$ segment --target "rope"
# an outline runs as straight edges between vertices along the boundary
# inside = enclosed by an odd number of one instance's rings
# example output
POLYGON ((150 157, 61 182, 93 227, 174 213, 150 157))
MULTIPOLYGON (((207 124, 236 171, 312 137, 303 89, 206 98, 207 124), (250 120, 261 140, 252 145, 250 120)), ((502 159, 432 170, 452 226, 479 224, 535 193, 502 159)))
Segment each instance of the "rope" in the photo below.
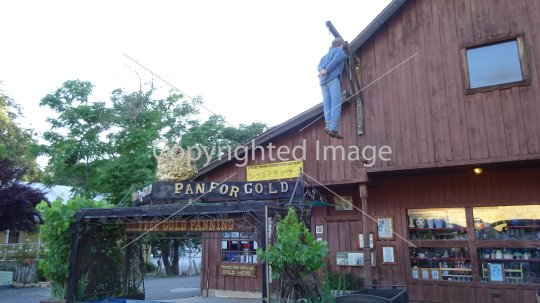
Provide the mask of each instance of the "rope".
MULTIPOLYGON (((165 222, 187 207, 193 204, 193 203, 201 198, 207 194, 211 192, 209 191, 208 191, 197 197, 181 208, 157 224, 152 227, 147 231, 143 233, 121 248, 125 249, 125 248, 138 240, 165 222)), ((219 183, 218 185, 220 185, 228 180, 237 174, 236 171, 235 173, 228 177, 224 180, 219 183)))
MULTIPOLYGON (((378 224, 378 220, 365 212, 361 209, 357 207, 352 203, 348 201, 338 194, 326 186, 321 183, 317 180, 304 172, 304 175, 308 177, 324 188, 337 197, 346 203, 351 205, 354 208, 359 211, 378 224)), ((415 248, 417 248, 418 247, 411 242, 403 237, 392 230, 392 233, 409 244, 410 245, 415 248)))

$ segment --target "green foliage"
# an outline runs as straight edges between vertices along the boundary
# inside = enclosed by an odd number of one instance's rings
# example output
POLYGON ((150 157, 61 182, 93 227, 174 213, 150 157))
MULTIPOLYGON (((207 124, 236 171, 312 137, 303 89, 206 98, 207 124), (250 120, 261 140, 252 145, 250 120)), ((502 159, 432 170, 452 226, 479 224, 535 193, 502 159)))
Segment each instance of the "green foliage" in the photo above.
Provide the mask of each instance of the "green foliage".
POLYGON ((104 102, 91 102, 92 83, 76 80, 65 82, 61 88, 43 98, 40 104, 57 112, 58 116, 48 120, 52 128, 43 135, 49 143, 45 151, 50 158, 47 168, 46 184, 62 184, 72 186, 85 197, 94 197, 98 194, 106 194, 112 203, 118 204, 128 196, 130 189, 142 187, 154 180, 154 172, 157 164, 152 153, 152 147, 160 138, 176 142, 194 122, 192 116, 197 112, 194 106, 199 100, 191 101, 185 100, 182 95, 172 93, 165 99, 152 99, 153 87, 147 91, 127 92, 118 89, 112 92, 110 107, 104 102))
MULTIPOLYGON (((210 149, 215 146, 236 146, 246 142, 263 132, 267 126, 261 123, 255 123, 237 128, 227 126, 224 118, 220 116, 212 116, 202 124, 197 121, 197 105, 201 103, 200 99, 187 100, 180 94, 172 92, 165 99, 153 98, 154 89, 150 87, 147 91, 125 92, 120 89, 114 90, 109 102, 90 102, 93 85, 89 82, 74 80, 63 83, 62 87, 42 99, 40 105, 48 107, 57 113, 57 117, 48 119, 51 129, 43 134, 49 145, 43 148, 49 159, 44 180, 45 184, 61 184, 74 187, 76 192, 86 197, 94 197, 99 194, 105 194, 114 205, 126 200, 132 188, 138 189, 154 181, 157 162, 153 155, 153 146, 160 140, 166 140, 174 144, 179 144, 184 148, 197 145, 204 146, 210 149)), ((200 166, 208 160, 203 156, 198 162, 200 166)))
POLYGON ((110 207, 110 205, 104 202, 96 201, 79 197, 75 197, 64 204, 63 204, 60 198, 51 203, 50 208, 45 202, 37 206, 44 209, 43 216, 45 223, 40 230, 43 241, 47 243, 49 252, 47 258, 40 260, 39 266, 48 280, 57 285, 63 285, 68 276, 69 258, 71 247, 71 235, 72 225, 76 220, 75 216, 77 211, 83 208, 101 208, 110 207))
POLYGON ((23 128, 16 123, 16 119, 22 117, 19 106, 10 98, 0 91, 0 160, 8 159, 12 162, 14 166, 22 168, 25 172, 22 180, 29 181, 34 181, 40 178, 40 172, 37 166, 36 159, 38 152, 38 145, 33 131, 23 128))
POLYGON ((328 249, 326 241, 317 242, 313 235, 309 231, 304 223, 299 221, 294 208, 289 208, 288 214, 276 224, 277 241, 273 244, 269 245, 266 252, 258 248, 257 252, 268 264, 272 266, 272 276, 277 279, 283 274, 287 267, 294 267, 302 277, 324 266, 325 264, 322 258, 326 257, 328 253, 328 249))
POLYGON ((33 137, 32 131, 23 128, 18 125, 15 120, 21 116, 19 107, 15 102, 0 91, 0 231, 7 230, 33 232, 36 224, 40 222, 40 216, 35 210, 35 206, 40 202, 45 199, 44 193, 31 187, 27 184, 19 181, 32 181, 39 178, 39 173, 36 162, 36 141, 33 137))
POLYGON ((209 152, 215 150, 210 154, 213 156, 210 160, 204 153, 196 162, 196 166, 200 167, 217 158, 224 153, 250 141, 261 134, 267 129, 267 125, 263 123, 257 122, 247 125, 242 124, 237 128, 228 125, 224 117, 219 115, 212 115, 204 122, 200 124, 197 122, 182 138, 180 143, 183 148, 188 148, 194 146, 198 146, 205 147, 209 152))
POLYGON ((352 272, 344 273, 328 272, 326 275, 330 288, 336 290, 357 290, 363 287, 363 278, 359 277, 352 272))
POLYGON ((66 283, 52 283, 51 288, 51 298, 54 300, 60 300, 64 299, 65 295, 66 287, 66 283))
POLYGON ((88 272, 86 272, 80 279, 78 282, 76 292, 74 296, 75 296, 75 302, 79 302, 83 300, 84 298, 85 292, 89 282, 88 277, 88 272))
POLYGON ((157 267, 156 265, 150 262, 145 262, 145 271, 146 273, 150 273, 156 271, 157 267))
POLYGON ((33 249, 29 243, 30 239, 26 239, 26 240, 22 245, 18 247, 14 254, 12 254, 11 258, 16 261, 19 265, 27 266, 31 265, 36 256, 36 251, 33 249))
POLYGON ((44 273, 42 268, 38 266, 37 267, 37 280, 40 281, 45 282, 47 279, 44 273))

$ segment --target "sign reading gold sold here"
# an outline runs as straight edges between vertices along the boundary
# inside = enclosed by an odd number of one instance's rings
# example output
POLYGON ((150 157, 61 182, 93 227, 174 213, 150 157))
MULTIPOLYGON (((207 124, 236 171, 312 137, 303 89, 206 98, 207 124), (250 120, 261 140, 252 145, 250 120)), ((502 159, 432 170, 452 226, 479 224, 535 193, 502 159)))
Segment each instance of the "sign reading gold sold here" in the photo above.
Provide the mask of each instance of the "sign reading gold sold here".
POLYGON ((245 220, 241 219, 223 219, 210 218, 206 219, 196 219, 176 220, 154 221, 142 221, 138 223, 128 223, 124 225, 126 232, 142 232, 149 231, 160 232, 195 231, 248 231, 250 228, 245 220))
POLYGON ((282 162, 249 166, 247 166, 247 182, 253 181, 274 180, 282 179, 297 178, 299 175, 303 167, 303 161, 285 161, 287 162, 282 162))
POLYGON ((256 266, 254 265, 245 265, 225 264, 221 264, 220 269, 220 274, 223 276, 249 277, 255 277, 256 275, 256 266))

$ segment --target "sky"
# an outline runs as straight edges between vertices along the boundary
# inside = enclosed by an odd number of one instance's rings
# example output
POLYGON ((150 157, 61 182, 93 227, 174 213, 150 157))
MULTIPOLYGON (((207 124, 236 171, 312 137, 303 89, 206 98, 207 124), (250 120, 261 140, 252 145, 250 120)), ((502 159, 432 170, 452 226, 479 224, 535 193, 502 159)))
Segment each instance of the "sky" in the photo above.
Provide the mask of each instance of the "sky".
MULTIPOLYGON (((50 1, 1 1, 0 89, 23 107, 24 118, 20 122, 23 126, 33 128, 40 134, 49 128, 45 121, 52 113, 38 106, 41 98, 61 87, 64 81, 77 79, 94 83, 93 101, 106 101, 114 88, 137 90, 141 79, 145 82, 152 81, 152 75, 127 57, 128 56, 172 84, 190 98, 202 96, 205 107, 217 114, 222 114, 232 125, 247 124, 257 121, 273 126, 283 122, 321 102, 320 89, 317 76, 317 66, 321 57, 326 53, 333 38, 324 23, 330 20, 346 41, 352 41, 391 0, 361 0, 305 1, 301 0, 243 1, 230 0, 122 1, 50 1)), ((168 84, 154 78, 159 94, 166 94, 171 88, 168 84)), ((206 109, 200 108, 203 117, 210 114, 206 109)))

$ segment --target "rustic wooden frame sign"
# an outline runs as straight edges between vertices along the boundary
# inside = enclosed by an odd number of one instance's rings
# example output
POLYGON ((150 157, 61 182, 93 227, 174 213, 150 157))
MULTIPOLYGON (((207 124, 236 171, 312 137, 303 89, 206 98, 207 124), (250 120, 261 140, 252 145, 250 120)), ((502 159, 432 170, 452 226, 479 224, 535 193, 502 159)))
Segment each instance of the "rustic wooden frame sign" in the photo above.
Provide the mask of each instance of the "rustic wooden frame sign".
POLYGON ((393 217, 391 216, 388 216, 384 217, 379 217, 377 220, 377 239, 380 240, 393 240, 394 238, 394 234, 393 217))
POLYGON ((336 211, 348 211, 353 210, 353 200, 352 196, 335 196, 333 200, 335 205, 334 207, 336 211))
MULTIPOLYGON (((336 265, 339 266, 365 266, 364 261, 364 254, 363 252, 355 251, 338 251, 336 255, 336 265)), ((375 255, 372 251, 371 254, 371 265, 373 268, 376 264, 375 255)))
POLYGON ((382 249, 382 264, 395 264, 395 258, 394 247, 392 246, 383 246, 382 249))

